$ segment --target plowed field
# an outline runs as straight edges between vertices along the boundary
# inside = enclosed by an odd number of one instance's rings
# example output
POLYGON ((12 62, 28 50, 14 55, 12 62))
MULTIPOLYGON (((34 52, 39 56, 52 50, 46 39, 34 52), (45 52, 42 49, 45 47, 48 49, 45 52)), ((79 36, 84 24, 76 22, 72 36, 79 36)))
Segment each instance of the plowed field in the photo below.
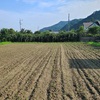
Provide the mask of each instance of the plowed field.
POLYGON ((0 100, 100 100, 100 48, 92 47, 87 45, 83 43, 32 43, 22 44, 14 43, 16 44, 1 45, 0 48, 0 100))

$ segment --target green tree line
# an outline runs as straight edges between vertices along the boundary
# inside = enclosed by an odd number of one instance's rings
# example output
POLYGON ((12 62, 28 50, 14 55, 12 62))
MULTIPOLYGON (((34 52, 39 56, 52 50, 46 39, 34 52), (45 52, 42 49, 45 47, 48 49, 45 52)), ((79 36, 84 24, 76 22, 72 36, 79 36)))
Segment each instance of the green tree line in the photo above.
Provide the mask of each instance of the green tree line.
POLYGON ((99 36, 100 36, 100 28, 95 27, 91 28, 86 32, 85 32, 83 27, 81 27, 77 30, 72 30, 68 32, 66 31, 61 31, 58 33, 54 33, 50 31, 47 31, 43 32, 37 31, 33 33, 31 30, 27 30, 23 29, 20 31, 15 31, 14 29, 10 28, 11 29, 4 28, 0 30, 0 42, 6 41, 17 42, 63 42, 72 41, 70 42, 80 41, 80 37, 83 36, 89 35, 90 34, 94 36, 94 35, 99 36))

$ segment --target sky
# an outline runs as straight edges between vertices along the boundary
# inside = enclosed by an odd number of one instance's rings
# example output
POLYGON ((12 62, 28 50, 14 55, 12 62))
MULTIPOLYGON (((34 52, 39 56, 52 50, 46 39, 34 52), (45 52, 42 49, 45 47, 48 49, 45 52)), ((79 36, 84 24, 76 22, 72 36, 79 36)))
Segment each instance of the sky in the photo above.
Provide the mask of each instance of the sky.
POLYGON ((75 19, 84 18, 88 16, 94 12, 100 10, 100 0, 0 0, 0 29, 5 28, 13 28, 15 30, 19 31, 20 29, 19 21, 20 19, 22 24, 21 26, 22 28, 32 30, 34 32, 42 28, 50 26, 59 22, 60 21, 67 21, 68 19, 68 15, 70 12, 70 20, 75 19))

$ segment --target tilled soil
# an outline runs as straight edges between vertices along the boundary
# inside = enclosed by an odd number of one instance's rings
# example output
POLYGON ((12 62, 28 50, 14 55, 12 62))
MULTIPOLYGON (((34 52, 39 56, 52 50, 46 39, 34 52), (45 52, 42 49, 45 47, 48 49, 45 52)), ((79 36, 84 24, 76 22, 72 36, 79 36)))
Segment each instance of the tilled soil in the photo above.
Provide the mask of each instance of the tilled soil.
POLYGON ((0 100, 100 100, 100 48, 92 47, 87 45, 83 43, 31 43, 27 44, 23 43, 24 44, 13 43, 15 44, 4 45, 0 46, 0 100))

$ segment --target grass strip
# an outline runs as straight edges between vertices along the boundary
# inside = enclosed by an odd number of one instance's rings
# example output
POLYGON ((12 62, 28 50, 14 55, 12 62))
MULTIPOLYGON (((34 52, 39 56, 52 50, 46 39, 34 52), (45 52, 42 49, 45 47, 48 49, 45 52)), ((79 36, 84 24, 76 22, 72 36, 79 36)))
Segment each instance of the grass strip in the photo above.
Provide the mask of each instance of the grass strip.
POLYGON ((100 48, 100 42, 88 42, 89 45, 95 46, 99 46, 100 48))
POLYGON ((1 45, 11 44, 13 42, 0 42, 0 46, 1 45))

